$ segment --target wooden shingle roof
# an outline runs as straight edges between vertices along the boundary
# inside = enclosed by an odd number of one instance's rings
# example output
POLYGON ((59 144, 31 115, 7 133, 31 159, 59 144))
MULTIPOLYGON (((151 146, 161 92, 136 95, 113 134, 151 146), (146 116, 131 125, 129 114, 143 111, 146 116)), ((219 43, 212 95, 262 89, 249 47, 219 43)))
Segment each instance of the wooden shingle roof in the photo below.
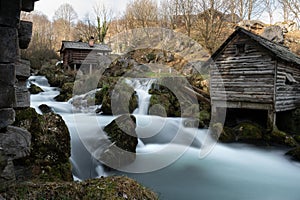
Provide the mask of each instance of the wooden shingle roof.
POLYGON ((62 41, 62 46, 60 51, 62 51, 66 49, 72 49, 89 50, 95 50, 109 52, 113 51, 106 45, 102 44, 94 44, 93 48, 92 46, 91 48, 88 43, 82 42, 66 41, 62 41))
POLYGON ((228 37, 228 38, 221 46, 211 57, 214 60, 223 50, 234 37, 238 34, 243 33, 245 34, 257 42, 272 53, 273 53, 273 55, 282 60, 291 63, 296 64, 299 68, 300 66, 300 57, 295 54, 292 52, 286 47, 277 43, 271 41, 259 35, 253 33, 243 28, 239 27, 228 37))

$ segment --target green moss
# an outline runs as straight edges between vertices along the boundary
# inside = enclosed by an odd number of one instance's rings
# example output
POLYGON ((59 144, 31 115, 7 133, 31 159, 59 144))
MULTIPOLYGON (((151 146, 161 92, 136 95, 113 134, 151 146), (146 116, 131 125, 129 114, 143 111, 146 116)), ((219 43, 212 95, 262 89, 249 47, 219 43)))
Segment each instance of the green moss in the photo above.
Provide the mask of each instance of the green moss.
POLYGON ((31 84, 29 89, 28 89, 31 94, 37 94, 41 92, 44 92, 40 87, 34 84, 31 84))
POLYGON ((28 108, 26 109, 16 111, 16 119, 14 125, 27 129, 32 135, 30 156, 14 161, 15 165, 26 169, 26 171, 31 171, 27 175, 26 179, 33 179, 49 181, 50 180, 63 180, 65 181, 72 180, 71 170, 69 161, 70 153, 70 137, 68 129, 60 115, 49 113, 42 115, 37 114, 33 108, 28 108))
POLYGON ((299 144, 300 142, 300 135, 295 135, 294 138, 299 144))
POLYGON ((66 82, 68 83, 64 83, 62 87, 59 95, 54 98, 57 101, 63 102, 67 101, 72 98, 73 94, 74 83, 70 82, 66 82))
POLYGON ((225 143, 235 142, 236 141, 236 137, 233 130, 231 128, 227 127, 222 127, 224 126, 220 123, 214 123, 212 127, 212 136, 219 141, 225 143))
POLYGON ((39 199, 37 200, 48 199, 70 200, 79 199, 85 200, 96 199, 110 200, 133 199, 154 200, 158 199, 158 195, 146 188, 142 186, 138 183, 130 178, 119 176, 113 176, 105 178, 95 179, 79 182, 66 182, 44 183, 37 182, 35 183, 30 182, 16 185, 17 186, 13 187, 1 194, 5 199, 14 199, 18 200, 25 199, 39 199))
POLYGON ((286 155, 290 156, 293 160, 298 161, 300 162, 300 147, 296 147, 298 148, 295 148, 287 152, 286 155))
POLYGON ((272 143, 279 144, 279 145, 283 145, 291 147, 293 147, 297 146, 297 142, 289 135, 288 135, 284 132, 277 129, 277 128, 273 128, 275 129, 270 133, 269 141, 272 143))
POLYGON ((239 124, 233 129, 233 130, 236 136, 237 136, 237 140, 242 142, 257 143, 263 138, 263 128, 260 126, 256 124, 249 122, 243 122, 239 124))
POLYGON ((138 106, 138 99, 136 94, 133 88, 124 82, 120 81, 117 85, 113 85, 108 88, 107 86, 104 87, 102 92, 100 91, 96 96, 96 102, 99 103, 102 98, 102 102, 101 111, 106 115, 111 115, 113 111, 114 116, 115 115, 121 114, 132 113, 138 106))

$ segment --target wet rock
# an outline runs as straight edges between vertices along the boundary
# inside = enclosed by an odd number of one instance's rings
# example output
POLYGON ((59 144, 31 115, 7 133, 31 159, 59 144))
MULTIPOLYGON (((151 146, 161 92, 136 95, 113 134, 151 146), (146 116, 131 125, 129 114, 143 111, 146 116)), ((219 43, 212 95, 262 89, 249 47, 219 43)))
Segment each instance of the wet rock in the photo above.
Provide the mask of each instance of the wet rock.
POLYGON ((136 120, 134 116, 130 115, 122 115, 113 121, 104 128, 104 130, 109 138, 112 144, 108 148, 101 156, 101 161, 107 165, 113 168, 119 168, 128 164, 134 161, 136 156, 136 149, 138 142, 137 136, 135 131, 136 125, 136 120))
POLYGON ((271 41, 282 44, 284 43, 284 36, 282 28, 279 26, 273 25, 275 26, 270 26, 265 28, 263 34, 262 32, 261 36, 271 41))
POLYGON ((167 113, 165 114, 169 117, 180 117, 181 115, 181 110, 180 103, 174 93, 166 87, 163 86, 158 84, 153 84, 151 89, 149 90, 149 94, 151 94, 150 103, 148 112, 152 111, 152 114, 167 113), (156 110, 151 108, 156 106, 157 110, 159 108, 158 112, 153 112, 156 110), (163 111, 164 109, 164 112, 160 112, 163 111))
POLYGON ((263 137, 263 128, 257 124, 256 124, 249 122, 242 122, 233 128, 233 130, 236 136, 237 141, 241 142, 252 143, 256 144, 259 143, 260 139, 261 141, 263 137))
POLYGON ((300 147, 296 147, 298 148, 295 148, 287 152, 286 155, 290 156, 291 158, 292 159, 296 161, 299 161, 300 163, 300 147))
POLYGON ((66 72, 60 68, 54 65, 48 64, 49 65, 42 66, 41 70, 39 70, 38 75, 46 76, 50 85, 53 87, 57 87, 62 88, 64 84, 65 83, 70 82, 74 82, 75 80, 75 75, 77 74, 71 73, 66 72))
POLYGON ((97 102, 98 100, 98 104, 102 96, 102 105, 100 111, 101 109, 102 114, 107 115, 115 114, 113 115, 127 114, 132 113, 138 106, 138 98, 133 88, 127 84, 121 82, 116 85, 111 86, 108 88, 104 88, 104 90, 100 93, 97 102))
POLYGON ((40 106, 38 107, 41 111, 43 114, 53 112, 52 108, 45 104, 40 104, 42 105, 38 105, 40 106))
POLYGON ((64 83, 60 91, 60 94, 54 98, 57 101, 61 102, 65 102, 72 98, 73 95, 74 83, 70 82, 66 82, 68 83, 64 83))
POLYGON ((65 123, 61 117, 53 112, 42 115, 37 114, 33 108, 26 108, 28 109, 16 110, 16 120, 14 125, 27 129, 32 135, 32 139, 31 152, 29 156, 14 161, 16 167, 20 169, 18 173, 22 174, 24 180, 31 180, 33 179, 51 181, 68 181, 72 180, 71 170, 71 166, 69 162, 70 152, 70 137, 68 129, 65 123))
POLYGON ((227 127, 222 127, 224 126, 220 123, 214 123, 212 127, 212 137, 219 141, 224 143, 228 143, 235 142, 236 140, 236 136, 231 128, 227 127))
POLYGON ((34 84, 31 84, 29 89, 28 89, 31 95, 32 94, 37 94, 41 92, 44 92, 40 87, 34 84))
POLYGON ((286 134, 286 133, 275 128, 271 133, 267 135, 267 138, 269 142, 274 144, 287 146, 290 147, 296 147, 297 145, 297 143, 291 135, 286 134))

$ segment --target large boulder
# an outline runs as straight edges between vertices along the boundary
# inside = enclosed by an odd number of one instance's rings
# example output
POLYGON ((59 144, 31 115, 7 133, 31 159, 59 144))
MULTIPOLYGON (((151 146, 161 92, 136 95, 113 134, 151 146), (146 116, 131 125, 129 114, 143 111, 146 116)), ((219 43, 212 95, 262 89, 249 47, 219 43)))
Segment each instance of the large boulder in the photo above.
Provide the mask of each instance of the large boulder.
POLYGON ((134 161, 135 159, 136 148, 138 143, 137 135, 135 130, 136 126, 136 118, 132 115, 122 115, 114 120, 104 128, 104 132, 105 131, 111 143, 105 151, 101 154, 100 159, 103 163, 112 168, 116 168, 117 169, 130 163, 134 161))
POLYGON ((60 94, 58 95, 54 98, 56 101, 65 102, 72 98, 73 94, 74 83, 70 82, 68 82, 63 84, 61 90, 60 89, 60 94))
POLYGON ((287 152, 286 155, 290 156, 291 158, 292 159, 296 161, 299 161, 300 163, 300 147, 296 147, 298 148, 295 148, 287 152))
POLYGON ((31 95, 32 94, 37 94, 41 92, 44 92, 40 87, 34 84, 31 84, 29 89, 28 89, 31 95))
POLYGON ((105 115, 110 115, 115 114, 113 115, 127 114, 132 113, 138 106, 138 98, 133 88, 127 84, 123 82, 121 82, 115 85, 107 86, 110 88, 104 87, 103 87, 101 91, 97 94, 96 95, 96 102, 99 104, 102 98, 101 106, 102 105, 99 111, 100 112, 105 115))
POLYGON ((51 112, 43 115, 38 115, 33 108, 26 108, 28 109, 16 110, 16 120, 14 125, 27 129, 32 135, 31 146, 30 151, 31 149, 30 155, 24 158, 20 159, 14 161, 16 168, 18 169, 16 173, 17 178, 20 177, 25 180, 30 180, 34 179, 50 181, 72 181, 71 166, 69 162, 70 152, 70 135, 67 127, 61 116, 51 112))
POLYGON ((262 32, 261 36, 269 40, 277 43, 282 44, 284 43, 284 38, 283 29, 279 26, 273 25, 275 26, 270 26, 265 28, 263 34, 262 32))

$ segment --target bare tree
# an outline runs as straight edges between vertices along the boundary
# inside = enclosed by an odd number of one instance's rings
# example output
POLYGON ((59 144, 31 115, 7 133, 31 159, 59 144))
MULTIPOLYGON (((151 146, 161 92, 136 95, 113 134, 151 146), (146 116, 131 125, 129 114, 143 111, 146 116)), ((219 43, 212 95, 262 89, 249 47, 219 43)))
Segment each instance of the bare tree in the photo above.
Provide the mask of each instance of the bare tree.
POLYGON ((180 6, 180 12, 184 21, 184 25, 188 36, 192 35, 191 34, 192 25, 193 25, 196 13, 195 6, 196 1, 194 0, 179 0, 180 6))
POLYGON ((278 6, 278 4, 277 0, 264 0, 264 4, 266 11, 267 12, 269 16, 269 20, 270 24, 273 24, 273 16, 274 12, 278 6))
POLYGON ((96 20, 96 33, 98 42, 103 43, 106 36, 109 28, 109 24, 111 21, 113 17, 113 11, 105 6, 105 5, 100 3, 96 3, 93 8, 94 9, 94 13, 96 20))
POLYGON ((156 1, 152 0, 133 0, 132 2, 128 3, 125 12, 124 18, 127 22, 127 26, 129 29, 141 27, 144 28, 152 26, 157 23, 158 19, 158 7, 156 1))
POLYGON ((236 8, 237 14, 243 19, 251 20, 252 19, 261 15, 264 10, 264 4, 263 0, 230 0, 229 3, 232 7, 234 5, 236 8))
POLYGON ((292 14, 293 20, 298 21, 296 22, 300 23, 300 1, 298 0, 286 0, 286 2, 288 6, 288 7, 292 14))
POLYGON ((87 13, 85 16, 84 20, 79 20, 76 25, 75 30, 75 38, 77 38, 85 42, 89 41, 90 37, 93 36, 97 35, 97 29, 95 25, 93 24, 91 19, 90 18, 89 14, 87 13))
POLYGON ((56 25, 59 26, 60 29, 63 29, 63 35, 64 35, 63 39, 70 40, 72 37, 72 32, 71 34, 72 27, 74 27, 76 19, 78 18, 78 16, 71 4, 66 3, 64 4, 63 4, 56 10, 53 18, 56 25))
POLYGON ((225 24, 225 20, 224 18, 230 9, 230 5, 227 1, 217 0, 211 0, 209 1, 203 0, 197 2, 198 13, 196 22, 194 28, 197 32, 196 40, 205 48, 211 53, 215 51, 218 46, 222 43, 224 38, 226 38, 226 34, 224 34, 224 29, 226 28, 225 24))
POLYGON ((289 19, 289 14, 290 12, 288 4, 288 0, 278 0, 278 2, 282 10, 283 17, 284 21, 288 21, 289 19))
POLYGON ((178 17, 180 13, 180 8, 179 1, 181 0, 162 0, 160 4, 160 13, 161 19, 160 19, 164 25, 162 26, 166 27, 170 27, 172 29, 178 28, 177 27, 178 17))

